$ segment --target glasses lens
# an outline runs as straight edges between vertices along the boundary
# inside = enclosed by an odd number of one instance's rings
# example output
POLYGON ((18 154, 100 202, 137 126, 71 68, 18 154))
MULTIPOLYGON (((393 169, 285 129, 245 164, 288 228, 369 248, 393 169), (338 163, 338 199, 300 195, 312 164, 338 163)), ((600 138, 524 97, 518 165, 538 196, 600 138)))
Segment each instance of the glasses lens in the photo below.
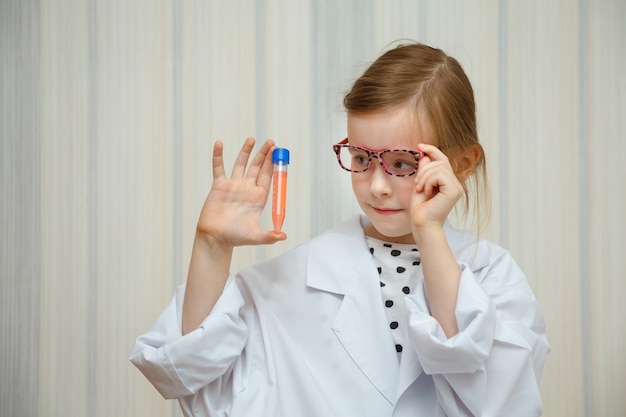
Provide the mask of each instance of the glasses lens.
POLYGON ((406 151, 387 151, 380 154, 386 170, 395 175, 404 176, 412 175, 417 170, 418 164, 418 160, 414 154, 406 151))
POLYGON ((357 148, 350 146, 342 146, 339 153, 340 161, 341 165, 345 168, 353 172, 360 172, 364 171, 368 168, 370 159, 367 151, 357 148))

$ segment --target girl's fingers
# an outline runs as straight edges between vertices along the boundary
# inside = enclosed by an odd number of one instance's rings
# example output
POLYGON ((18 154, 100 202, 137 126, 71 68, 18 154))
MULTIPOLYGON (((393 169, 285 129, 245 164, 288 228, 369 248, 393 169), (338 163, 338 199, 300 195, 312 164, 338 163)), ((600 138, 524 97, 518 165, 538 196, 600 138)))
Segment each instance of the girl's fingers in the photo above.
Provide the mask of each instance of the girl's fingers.
MULTIPOLYGON (((245 178, 246 181, 267 190, 270 187, 273 175, 272 151, 276 148, 273 140, 269 139, 265 141, 260 149, 247 167, 248 161, 255 143, 254 138, 250 137, 245 140, 235 161, 232 172, 231 179, 240 179, 245 178)), ((223 142, 216 141, 213 152, 213 173, 214 179, 220 178, 225 176, 225 172, 223 158, 223 142)))
POLYGON ((272 181, 273 175, 273 171, 272 152, 274 148, 275 148, 272 141, 272 145, 263 160, 260 168, 260 172, 257 176, 256 181, 257 185, 264 189, 269 190, 272 181))
POLYGON ((421 171, 432 161, 431 157, 427 154, 426 155, 419 159, 418 168, 418 175, 420 171, 421 171))
POLYGON ((447 157, 440 149, 433 145, 421 143, 422 144, 418 144, 417 149, 425 153, 427 155, 421 159, 428 158, 433 161, 438 160, 447 160, 447 157))
POLYGON ((221 177, 225 176, 225 173, 223 161, 223 145, 221 141, 216 141, 213 148, 212 166, 213 176, 214 180, 221 177))
POLYGON ((437 173, 432 170, 428 170, 421 173, 419 180, 416 185, 416 191, 422 193, 427 197, 431 197, 433 195, 433 191, 440 186, 440 177, 437 173))
POLYGON ((273 244, 279 241, 281 241, 286 240, 287 236, 284 232, 265 231, 261 231, 262 236, 260 239, 261 243, 268 244, 273 244))
POLYGON ((266 165, 268 157, 271 165, 271 152, 274 147, 274 142, 270 139, 266 140, 257 154, 256 154, 249 167, 246 175, 246 179, 251 180, 255 184, 257 184, 263 172, 264 166, 266 169, 266 165))
POLYGON ((448 161, 447 157, 439 151, 440 155, 436 155, 432 152, 421 160, 418 169, 415 182, 416 186, 416 191, 425 193, 427 196, 431 196, 438 192, 442 187, 453 186, 458 182, 453 170, 448 161))
POLYGON ((246 167, 251 153, 254 146, 255 142, 254 138, 248 137, 244 142, 240 151, 234 163, 231 178, 243 178, 245 173, 246 167))

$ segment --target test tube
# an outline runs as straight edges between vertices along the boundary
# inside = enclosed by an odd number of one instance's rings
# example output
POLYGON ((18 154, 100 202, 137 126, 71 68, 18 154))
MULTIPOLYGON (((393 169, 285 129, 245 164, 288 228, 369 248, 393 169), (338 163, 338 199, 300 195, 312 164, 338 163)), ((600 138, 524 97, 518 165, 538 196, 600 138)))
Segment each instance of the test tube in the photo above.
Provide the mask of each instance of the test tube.
POLYGON ((289 150, 285 148, 277 148, 273 150, 272 159, 274 168, 273 179, 272 219, 273 220, 274 232, 279 233, 281 230, 285 218, 286 200, 287 176, 287 170, 289 163, 289 150))

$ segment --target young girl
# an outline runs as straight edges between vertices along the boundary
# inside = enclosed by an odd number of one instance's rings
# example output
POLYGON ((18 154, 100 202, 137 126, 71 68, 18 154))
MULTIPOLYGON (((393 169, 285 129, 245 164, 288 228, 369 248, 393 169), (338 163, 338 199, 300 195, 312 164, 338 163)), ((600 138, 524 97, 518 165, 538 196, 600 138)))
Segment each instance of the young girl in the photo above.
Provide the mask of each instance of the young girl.
POLYGON ((245 269, 234 277, 229 271, 234 246, 268 244, 287 238, 285 234, 260 229, 259 220, 271 186, 273 141, 266 141, 248 165, 255 140, 247 138, 237 158, 230 179, 224 173, 221 142, 215 144, 213 158, 213 183, 199 218, 187 283, 177 289, 174 299, 146 334, 138 338, 131 360, 166 398, 177 398, 186 416, 427 416, 536 416, 541 414, 539 382, 548 347, 541 310, 522 273, 506 249, 450 227, 446 219, 463 195, 468 207, 468 182, 483 190, 485 158, 478 140, 472 87, 458 62, 441 51, 421 44, 406 44, 386 52, 358 79, 343 100, 348 114, 347 138, 333 147, 341 169, 351 172, 353 191, 364 213, 274 259, 245 269))

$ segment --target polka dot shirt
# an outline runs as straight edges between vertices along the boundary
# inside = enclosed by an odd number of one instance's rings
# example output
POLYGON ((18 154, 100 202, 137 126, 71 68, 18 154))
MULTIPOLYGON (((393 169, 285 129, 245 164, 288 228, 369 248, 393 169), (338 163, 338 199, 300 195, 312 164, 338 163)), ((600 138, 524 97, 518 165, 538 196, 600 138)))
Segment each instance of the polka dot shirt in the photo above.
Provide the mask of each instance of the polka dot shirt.
POLYGON ((380 277, 380 285, 383 305, 389 325, 390 330, 399 359, 406 344, 408 325, 404 304, 406 295, 411 293, 417 281, 417 272, 421 262, 419 251, 415 245, 405 244, 393 244, 369 237, 365 237, 380 277))

